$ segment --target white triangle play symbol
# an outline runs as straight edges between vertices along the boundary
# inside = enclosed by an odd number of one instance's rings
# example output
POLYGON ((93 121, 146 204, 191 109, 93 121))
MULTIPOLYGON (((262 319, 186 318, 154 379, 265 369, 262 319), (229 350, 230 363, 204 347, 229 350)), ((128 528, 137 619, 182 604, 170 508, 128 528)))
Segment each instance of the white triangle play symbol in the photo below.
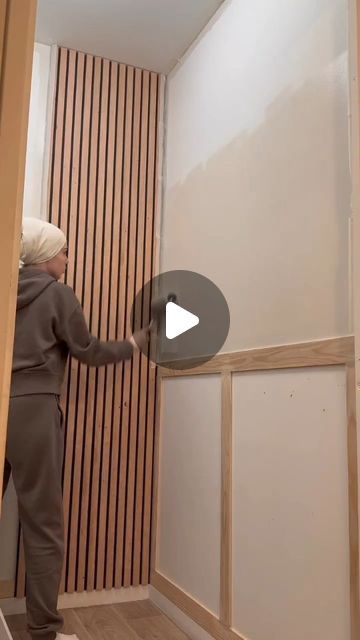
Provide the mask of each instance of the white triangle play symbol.
POLYGON ((195 315, 176 304, 172 302, 168 302, 166 306, 166 337, 171 340, 199 324, 199 318, 195 315))

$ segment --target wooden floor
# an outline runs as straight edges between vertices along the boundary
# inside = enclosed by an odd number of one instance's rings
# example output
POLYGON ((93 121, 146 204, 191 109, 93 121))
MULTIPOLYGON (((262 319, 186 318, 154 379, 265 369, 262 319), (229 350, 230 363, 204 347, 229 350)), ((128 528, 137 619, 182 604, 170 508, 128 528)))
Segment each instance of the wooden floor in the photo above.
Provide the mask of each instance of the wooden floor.
MULTIPOLYGON (((91 607, 87 608, 67 609, 62 611, 65 621, 65 627, 61 632, 69 634, 77 634, 80 640, 188 640, 188 636, 184 633, 157 608, 148 600, 119 604, 91 607)), ((15 615, 5 617, 14 640, 29 640, 30 636, 26 633, 26 620, 25 615, 15 615)))

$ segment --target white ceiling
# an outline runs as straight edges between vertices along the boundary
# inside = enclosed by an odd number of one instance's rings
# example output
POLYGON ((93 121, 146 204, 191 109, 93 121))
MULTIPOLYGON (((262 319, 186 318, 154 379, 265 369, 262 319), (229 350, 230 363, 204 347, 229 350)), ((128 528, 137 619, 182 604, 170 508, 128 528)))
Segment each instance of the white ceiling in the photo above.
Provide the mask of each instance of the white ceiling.
POLYGON ((224 0, 38 0, 38 11, 36 41, 43 43, 60 45, 155 71, 166 73, 170 71, 212 16, 224 0))

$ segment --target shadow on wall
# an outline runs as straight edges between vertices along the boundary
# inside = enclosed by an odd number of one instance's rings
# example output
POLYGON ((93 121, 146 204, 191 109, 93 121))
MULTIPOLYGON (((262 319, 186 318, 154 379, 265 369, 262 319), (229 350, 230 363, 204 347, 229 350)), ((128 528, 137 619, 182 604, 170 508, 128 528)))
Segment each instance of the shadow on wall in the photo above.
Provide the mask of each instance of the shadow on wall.
MULTIPOLYGON (((224 351, 348 334, 348 217, 350 213, 350 183, 348 150, 347 89, 339 82, 331 82, 335 69, 330 67, 330 82, 317 79, 311 80, 295 91, 284 91, 267 110, 265 119, 254 132, 242 134, 189 174, 184 182, 174 185, 166 194, 163 233, 162 270, 183 268, 198 271, 211 278, 222 290, 228 301, 231 314, 231 329, 224 351)), ((337 59, 335 72, 346 78, 347 55, 337 59)))

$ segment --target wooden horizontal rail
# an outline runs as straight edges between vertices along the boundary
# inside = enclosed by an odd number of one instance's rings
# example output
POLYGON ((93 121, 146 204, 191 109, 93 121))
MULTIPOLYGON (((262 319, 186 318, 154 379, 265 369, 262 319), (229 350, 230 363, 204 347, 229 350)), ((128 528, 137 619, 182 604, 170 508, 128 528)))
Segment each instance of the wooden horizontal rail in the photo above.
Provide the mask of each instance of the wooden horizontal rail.
POLYGON ((354 336, 349 336, 336 338, 268 347, 218 354, 208 361, 195 367, 191 368, 191 360, 180 362, 184 365, 184 369, 172 369, 163 366, 159 368, 159 374, 161 378, 230 372, 236 372, 290 368, 350 364, 354 362, 354 336))

